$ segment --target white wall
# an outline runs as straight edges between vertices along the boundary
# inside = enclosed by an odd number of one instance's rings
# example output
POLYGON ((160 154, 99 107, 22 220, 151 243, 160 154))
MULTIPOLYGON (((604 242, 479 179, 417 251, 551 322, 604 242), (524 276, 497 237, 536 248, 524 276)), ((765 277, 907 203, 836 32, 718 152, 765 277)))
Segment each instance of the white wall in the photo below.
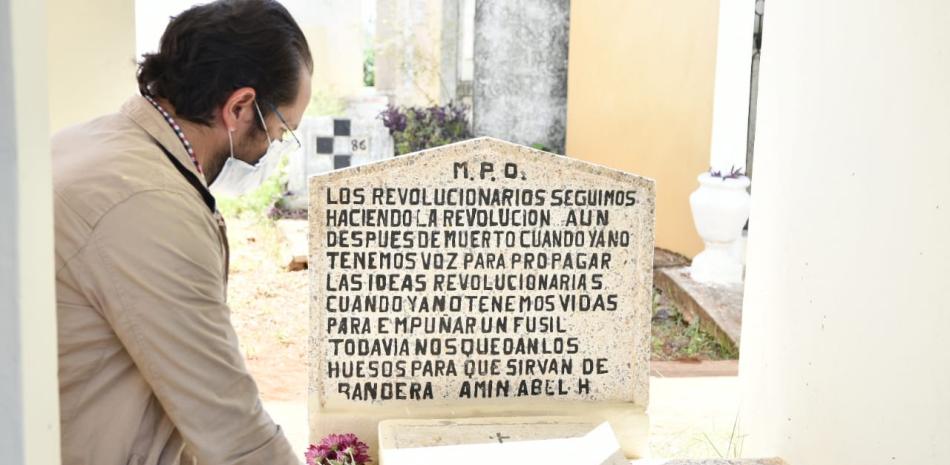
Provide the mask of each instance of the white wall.
POLYGON ((0 360, 0 465, 57 465, 60 461, 57 349, 53 271, 53 219, 47 102, 46 37, 46 3, 38 0, 0 0, 0 360))
POLYGON ((740 373, 744 389, 744 455, 779 455, 791 465, 950 464, 950 202, 950 1, 795 0, 766 2, 759 97, 755 192, 752 202, 740 373))

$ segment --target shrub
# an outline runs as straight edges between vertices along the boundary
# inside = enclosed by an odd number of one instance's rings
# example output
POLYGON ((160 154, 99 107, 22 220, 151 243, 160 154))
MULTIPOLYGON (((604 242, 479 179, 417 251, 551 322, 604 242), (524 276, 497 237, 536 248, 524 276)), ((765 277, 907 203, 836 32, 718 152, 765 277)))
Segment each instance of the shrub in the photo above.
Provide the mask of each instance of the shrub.
POLYGON ((379 115, 388 129, 394 140, 395 154, 400 155, 461 141, 471 138, 472 134, 467 116, 467 107, 450 103, 444 106, 435 105, 428 107, 398 107, 391 105, 379 115))

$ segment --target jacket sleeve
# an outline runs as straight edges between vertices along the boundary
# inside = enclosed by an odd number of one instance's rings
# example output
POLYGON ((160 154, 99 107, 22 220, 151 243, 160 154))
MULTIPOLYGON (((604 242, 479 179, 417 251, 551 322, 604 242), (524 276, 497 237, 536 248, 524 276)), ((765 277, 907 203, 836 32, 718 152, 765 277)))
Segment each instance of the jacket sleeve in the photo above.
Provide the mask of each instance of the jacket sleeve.
POLYGON ((157 190, 137 194, 111 210, 94 226, 86 252, 88 292, 131 356, 142 375, 198 460, 199 464, 230 465, 299 464, 284 434, 263 409, 256 385, 246 368, 226 302, 224 279, 224 252, 214 223, 201 208, 206 208, 199 200, 178 192, 157 190))

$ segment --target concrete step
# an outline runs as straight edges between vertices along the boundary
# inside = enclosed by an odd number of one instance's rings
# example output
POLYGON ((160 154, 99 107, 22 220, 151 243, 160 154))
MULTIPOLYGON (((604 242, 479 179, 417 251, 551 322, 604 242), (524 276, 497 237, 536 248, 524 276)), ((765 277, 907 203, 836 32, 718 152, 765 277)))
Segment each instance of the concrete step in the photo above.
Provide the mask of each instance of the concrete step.
POLYGON ((654 284, 680 311, 686 320, 691 323, 698 319, 702 327, 718 338, 720 342, 735 347, 739 346, 740 341, 743 288, 741 284, 733 285, 710 285, 697 282, 691 278, 688 266, 671 266, 654 268, 654 284))

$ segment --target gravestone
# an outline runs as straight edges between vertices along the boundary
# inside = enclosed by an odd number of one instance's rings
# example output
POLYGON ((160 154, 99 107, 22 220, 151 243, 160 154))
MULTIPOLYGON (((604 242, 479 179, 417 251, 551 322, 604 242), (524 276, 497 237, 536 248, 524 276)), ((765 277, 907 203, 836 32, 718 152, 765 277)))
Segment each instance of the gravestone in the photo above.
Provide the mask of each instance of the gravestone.
POLYGON ((642 456, 646 446, 654 226, 654 183, 649 179, 489 138, 480 138, 310 178, 311 335, 310 340, 310 426, 314 442, 330 432, 354 432, 376 449, 376 427, 381 420, 532 416, 577 416, 611 423, 627 456, 642 456))
POLYGON ((567 116, 567 90, 570 6, 570 0, 477 0, 475 6, 474 31, 473 119, 474 134, 496 137, 526 145, 542 144, 556 153, 564 153, 567 116))

